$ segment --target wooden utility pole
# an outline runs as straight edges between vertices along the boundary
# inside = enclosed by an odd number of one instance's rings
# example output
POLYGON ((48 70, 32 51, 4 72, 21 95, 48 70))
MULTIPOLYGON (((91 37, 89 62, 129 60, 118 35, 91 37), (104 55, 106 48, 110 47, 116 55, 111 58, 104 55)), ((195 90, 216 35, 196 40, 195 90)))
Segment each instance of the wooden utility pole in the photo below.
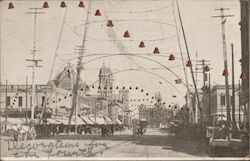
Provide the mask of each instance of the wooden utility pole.
POLYGON ((236 132, 236 127, 237 129, 236 125, 235 112, 235 88, 234 73, 234 51, 233 46, 234 48, 233 44, 231 44, 232 60, 232 101, 231 99, 232 105, 232 126, 233 132, 236 132))
POLYGON ((210 120, 211 116, 211 76, 209 72, 209 97, 208 104, 209 102, 208 109, 208 121, 210 125, 211 118, 210 120))
MULTIPOLYGON (((241 100, 239 95, 239 108, 238 106, 239 110, 239 116, 238 114, 239 122, 239 128, 240 130, 241 120, 241 100)), ((240 95, 241 91, 241 84, 239 79, 239 90, 238 92, 240 95)))
POLYGON ((202 89, 203 93, 202 105, 201 120, 201 130, 202 138, 203 154, 206 150, 205 139, 206 127, 206 123, 207 119, 206 118, 207 114, 207 110, 206 97, 207 96, 206 93, 206 86, 207 76, 206 72, 208 72, 210 69, 208 71, 205 71, 205 66, 209 65, 211 65, 207 63, 211 61, 209 60, 201 59, 203 60, 197 60, 196 64, 197 68, 196 66, 196 72, 199 73, 198 69, 199 70, 202 70, 202 72, 199 72, 203 74, 203 85, 202 89), (197 64, 197 62, 201 62, 203 64, 197 64), (203 66, 201 67, 203 68, 198 68, 199 65, 203 66))
MULTIPOLYGON (((235 15, 224 15, 224 10, 229 10, 229 8, 221 8, 217 9, 214 9, 217 11, 218 9, 221 13, 221 15, 217 16, 213 16, 211 17, 217 18, 217 17, 221 18, 222 37, 223 45, 223 50, 224 66, 224 70, 227 70, 228 72, 227 57, 227 51, 226 40, 225 29, 226 17, 232 17, 235 15)), ((225 82, 226 98, 226 102, 227 118, 227 128, 229 128, 231 122, 230 109, 229 92, 228 77, 228 73, 227 73, 223 76, 225 76, 225 82)))
POLYGON ((8 80, 6 80, 5 93, 5 132, 7 130, 7 126, 8 112, 8 106, 7 101, 8 93, 7 95, 8 89, 7 90, 8 86, 7 88, 8 82, 8 80))
MULTIPOLYGON (((78 103, 79 105, 78 96, 78 90, 80 83, 81 70, 83 69, 82 65, 82 61, 84 53, 85 47, 86 38, 88 30, 89 25, 88 25, 90 14, 89 10, 90 10, 92 2, 93 1, 89 1, 89 3, 87 11, 86 24, 84 29, 84 33, 82 43, 82 45, 77 47, 80 47, 79 52, 79 54, 77 66, 77 76, 76 81, 73 86, 72 92, 73 96, 72 103, 72 107, 68 122, 69 127, 71 125, 71 121, 74 111, 77 116, 77 111, 76 107, 78 103)), ((75 128, 77 129, 77 124, 75 124, 75 128)), ((67 132, 69 135, 69 128, 67 132)), ((76 129, 75 132, 77 132, 76 129)), ((76 118, 75 119, 76 121, 76 118)))
POLYGON ((37 67, 43 67, 38 65, 38 61, 39 62, 43 60, 36 59, 36 54, 38 50, 36 48, 36 32, 37 16, 39 14, 44 14, 44 12, 39 12, 37 11, 43 8, 28 8, 31 10, 35 10, 31 12, 27 12, 27 14, 33 14, 34 16, 34 21, 33 38, 33 49, 31 50, 32 58, 33 59, 26 59, 26 61, 28 61, 32 62, 32 65, 27 67, 32 67, 32 97, 31 114, 31 120, 34 120, 35 108, 35 89, 36 91, 35 87, 36 89, 35 82, 35 71, 37 67))
MULTIPOLYGON (((190 95, 190 91, 188 79, 187 74, 187 70, 185 64, 183 53, 181 44, 179 31, 177 23, 177 19, 176 19, 174 7, 172 2, 172 7, 174 18, 176 31, 178 42, 179 50, 181 54, 182 64, 185 77, 185 79, 187 90, 187 95, 186 104, 188 109, 190 109, 191 104, 189 103, 191 102, 190 99, 191 101, 190 95)), ((191 122, 190 119, 189 121, 191 122)))
MULTIPOLYGON (((205 119, 206 115, 205 111, 206 111, 208 110, 204 110, 207 108, 205 99, 206 97, 206 93, 205 88, 206 90, 207 73, 205 73, 210 71, 205 71, 205 67, 210 65, 210 62, 212 61, 203 59, 201 60, 196 60, 196 69, 195 67, 196 71, 195 72, 196 74, 201 73, 203 74, 203 88, 202 86, 203 92, 203 109, 204 117, 205 119), (201 66, 201 68, 198 67, 201 66), (202 63, 200 64, 197 63, 202 63)), ((211 69, 210 67, 209 70, 211 69)))
MULTIPOLYGON (((178 1, 176 1, 178 12, 178 14, 181 26, 183 38, 184 38, 185 45, 187 53, 188 59, 191 60, 191 58, 189 52, 188 46, 185 33, 183 24, 182 22, 180 10, 179 6, 178 1)), ((191 69, 191 73, 192 79, 194 85, 197 101, 198 107, 201 112, 202 112, 201 106, 200 105, 200 101, 198 93, 197 86, 195 80, 194 74, 192 66, 189 68, 191 69)))
POLYGON ((26 108, 25 117, 26 119, 25 120, 26 126, 27 124, 28 110, 28 78, 26 75, 26 91, 25 89, 26 97, 26 102, 25 100, 26 104, 26 108))

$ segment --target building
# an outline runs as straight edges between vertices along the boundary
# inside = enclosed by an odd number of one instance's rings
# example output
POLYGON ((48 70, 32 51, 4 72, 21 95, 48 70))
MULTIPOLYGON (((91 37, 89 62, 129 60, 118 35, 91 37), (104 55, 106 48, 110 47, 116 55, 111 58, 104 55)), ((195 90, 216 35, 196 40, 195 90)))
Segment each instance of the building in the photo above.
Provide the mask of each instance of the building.
MULTIPOLYGON (((2 100, 1 105, 1 114, 5 114, 5 109, 9 110, 8 111, 8 115, 11 116, 20 116, 24 117, 27 111, 28 116, 30 119, 31 112, 31 108, 33 104, 31 95, 32 93, 32 85, 7 85, 7 86, 2 84, 0 87, 1 99, 2 100)), ((36 85, 35 88, 35 94, 36 92, 35 99, 35 115, 36 113, 41 112, 41 108, 43 105, 44 107, 46 94, 52 92, 53 88, 52 86, 48 85, 36 85)))
POLYGON ((159 127, 160 123, 165 123, 169 121, 173 116, 173 109, 171 108, 167 108, 165 104, 165 103, 162 102, 162 98, 160 93, 159 92, 155 94, 155 99, 156 103, 154 104, 152 108, 148 108, 146 105, 142 104, 141 103, 138 109, 139 111, 139 119, 146 119, 148 122, 148 126, 151 127, 156 128, 154 127, 159 127))
POLYGON ((101 96, 106 97, 110 97, 112 94, 113 87, 113 83, 114 79, 113 80, 113 75, 109 67, 106 66, 104 62, 103 63, 101 69, 100 67, 99 76, 99 83, 98 92, 101 96))
MULTIPOLYGON (((200 111, 198 107, 198 103, 196 93, 194 89, 190 89, 190 103, 189 101, 190 105, 189 104, 190 109, 188 110, 189 116, 188 115, 189 121, 189 123, 193 124, 197 123, 196 124, 200 122, 201 116, 201 115, 200 111)), ((200 103, 201 105, 202 95, 203 94, 201 89, 198 89, 198 94, 200 103)), ((187 104, 186 107, 188 107, 187 104)), ((186 98, 187 100, 187 95, 186 98)))
MULTIPOLYGON (((227 111, 226 106, 227 103, 225 93, 225 85, 215 85, 211 90, 210 97, 210 114, 212 118, 216 116, 217 115, 223 115, 225 120, 226 120, 227 111)), ((239 124, 239 120, 243 120, 244 118, 244 110, 241 108, 239 108, 239 95, 237 94, 235 94, 235 115, 236 123, 239 124)), ((229 107, 230 107, 231 119, 232 121, 232 101, 231 103, 232 97, 232 92, 230 92, 230 103, 229 107)), ((239 90, 239 85, 237 85, 236 84, 235 89, 239 90)), ((232 86, 229 86, 229 90, 232 91, 232 86)))
MULTIPOLYGON (((242 80, 239 96, 240 98, 240 108, 243 108, 246 114, 246 118, 249 118, 249 73, 249 62, 250 44, 249 37, 250 27, 249 23, 250 15, 249 17, 250 11, 250 9, 249 0, 240 0, 241 16, 241 20, 239 24, 241 28, 240 27, 241 33, 241 59, 240 59, 242 70, 241 78, 242 80)), ((246 119, 245 122, 245 127, 247 127, 249 123, 249 119, 246 119)))
MULTIPOLYGON (((126 113, 128 110, 129 91, 121 89, 115 94, 112 89, 113 85, 113 76, 111 71, 109 67, 106 67, 104 62, 99 72, 99 87, 96 87, 98 92, 99 93, 90 95, 89 92, 90 90, 94 89, 84 82, 80 79, 79 87, 78 91, 77 114, 89 116, 108 117, 115 122, 118 118, 125 123, 129 124, 129 112, 126 113)), ((55 79, 51 81, 46 85, 36 85, 36 91, 35 89, 36 96, 35 98, 36 114, 41 113, 42 107, 46 107, 51 112, 52 116, 67 118, 71 114, 73 96, 72 91, 76 80, 77 74, 73 69, 71 65, 67 65, 59 74, 55 76, 55 79)), ((19 115, 23 112, 22 117, 25 116, 23 111, 28 110, 28 115, 30 118, 30 111, 32 104, 31 97, 32 85, 25 86, 27 85, 7 85, 7 92, 6 92, 6 86, 2 84, 0 89, 1 93, 1 100, 4 100, 1 103, 1 111, 5 111, 5 105, 6 105, 10 116, 12 110, 14 115, 19 115), (27 92, 27 100, 26 97, 26 90, 27 92), (7 94, 7 98, 5 95, 7 94)), ((77 113, 73 112, 73 116, 77 113)))

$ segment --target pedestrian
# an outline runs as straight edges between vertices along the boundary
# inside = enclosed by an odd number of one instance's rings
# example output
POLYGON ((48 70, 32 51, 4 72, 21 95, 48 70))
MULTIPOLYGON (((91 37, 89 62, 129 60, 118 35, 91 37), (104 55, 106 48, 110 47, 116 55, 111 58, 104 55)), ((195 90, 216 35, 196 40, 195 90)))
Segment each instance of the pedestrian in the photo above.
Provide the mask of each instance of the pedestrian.
POLYGON ((101 126, 101 136, 104 137, 105 135, 105 125, 103 123, 101 126))
POLYGON ((112 137, 114 134, 114 126, 115 125, 111 124, 111 133, 112 137))
POLYGON ((59 135, 59 125, 57 125, 56 128, 56 134, 59 135))

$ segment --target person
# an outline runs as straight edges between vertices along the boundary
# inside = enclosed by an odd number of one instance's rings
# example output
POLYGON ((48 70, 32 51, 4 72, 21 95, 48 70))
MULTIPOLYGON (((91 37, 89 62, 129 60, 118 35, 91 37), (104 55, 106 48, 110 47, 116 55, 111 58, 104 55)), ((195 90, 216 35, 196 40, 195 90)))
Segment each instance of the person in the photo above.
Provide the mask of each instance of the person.
POLYGON ((105 134, 105 125, 103 123, 101 126, 101 136, 103 136, 104 138, 105 134))
POLYGON ((225 139, 229 136, 227 136, 228 134, 228 130, 224 122, 223 124, 222 124, 220 129, 218 129, 218 134, 217 132, 216 138, 221 139, 225 139))
POLYGON ((108 136, 108 134, 109 130, 107 125, 104 125, 104 135, 107 136, 108 136))
POLYGON ((114 124, 111 124, 111 134, 113 137, 114 133, 114 124))
POLYGON ((59 125, 57 125, 56 128, 56 134, 59 135, 59 125))

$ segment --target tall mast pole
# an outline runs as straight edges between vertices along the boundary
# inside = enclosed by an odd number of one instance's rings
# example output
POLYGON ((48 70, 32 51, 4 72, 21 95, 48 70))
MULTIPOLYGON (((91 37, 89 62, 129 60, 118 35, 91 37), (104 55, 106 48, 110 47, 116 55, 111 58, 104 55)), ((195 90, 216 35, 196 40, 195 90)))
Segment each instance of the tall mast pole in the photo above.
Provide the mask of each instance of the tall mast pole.
POLYGON ((211 121, 210 117, 211 119, 211 76, 209 72, 209 93, 208 104, 209 102, 208 107, 208 121, 210 125, 210 119, 211 121))
POLYGON ((235 87, 234 72, 234 51, 233 46, 234 48, 233 44, 231 44, 232 60, 232 123, 234 133, 236 129, 235 130, 236 126, 235 111, 235 87))
MULTIPOLYGON (((75 115, 77 113, 77 109, 76 109, 78 97, 78 90, 80 81, 81 71, 83 69, 82 65, 82 61, 84 53, 85 48, 86 36, 88 30, 89 24, 88 25, 90 14, 90 10, 92 2, 93 1, 89 1, 88 9, 87 11, 86 24, 85 26, 83 38, 82 42, 82 46, 77 46, 81 48, 80 49, 77 67, 77 75, 76 82, 73 86, 72 95, 73 93, 72 107, 68 122, 69 127, 71 124, 71 120, 74 112, 75 110, 75 115)), ((77 126, 75 123, 75 133, 77 129, 77 126)), ((68 135, 69 133, 69 128, 68 130, 68 135)), ((76 122, 76 117, 75 120, 76 122)))
MULTIPOLYGON (((184 29, 182 21, 179 7, 178 2, 177 0, 176 1, 178 12, 179 18, 182 30, 183 37, 184 39, 186 49, 189 61, 190 59, 191 61, 191 57, 190 56, 188 47, 186 38, 184 29)), ((197 86, 195 80, 192 66, 190 67, 191 71, 192 79, 194 85, 197 101, 199 110, 202 111, 200 104, 200 101, 198 93, 197 86)))
POLYGON ((26 107, 25 116, 25 120, 27 126, 27 120, 28 114, 27 116, 28 112, 28 86, 27 88, 28 84, 28 78, 26 75, 26 91, 25 89, 26 98, 25 96, 26 100, 25 103, 26 101, 26 107))
POLYGON ((197 65, 198 57, 198 52, 196 52, 196 65, 195 72, 196 84, 198 81, 198 63, 197 65))
POLYGON ((5 91, 5 124, 6 122, 5 126, 5 130, 7 130, 7 126, 8 112, 8 108, 7 101, 8 93, 7 95, 8 89, 7 90, 8 80, 6 80, 5 91))
MULTIPOLYGON (((224 70, 228 70, 227 59, 227 51, 226 40, 225 29, 226 17, 233 17, 233 15, 224 15, 224 10, 229 10, 229 8, 218 8, 220 9, 216 9, 214 10, 219 10, 221 13, 221 15, 217 16, 211 16, 214 17, 220 17, 221 19, 222 38, 223 44, 223 52, 224 66, 224 70)), ((226 103, 227 119, 227 128, 229 128, 231 120, 230 114, 230 110, 229 91, 228 76, 227 74, 223 75, 225 76, 225 82, 226 98, 226 103)))
POLYGON ((173 1, 172 3, 172 7, 174 18, 176 31, 178 42, 179 50, 181 54, 182 64, 184 72, 186 85, 187 89, 187 104, 186 102, 188 110, 190 107, 190 93, 189 84, 188 80, 187 73, 185 65, 184 57, 183 56, 182 47, 180 41, 180 37, 178 28, 177 21, 175 16, 175 12, 173 4, 173 1))
MULTIPOLYGON (((238 114, 239 122, 239 128, 240 130, 241 120, 241 100, 239 95, 239 108, 238 106, 239 110, 239 116, 238 114)), ((241 84, 239 79, 239 85, 238 90, 239 88, 238 94, 240 94, 241 90, 241 84)))
MULTIPOLYGON (((31 120, 35 119, 34 118, 35 101, 35 65, 36 63, 37 62, 33 61, 32 70, 32 99, 31 114, 31 120)), ((36 23, 37 15, 36 13, 37 9, 35 9, 34 20, 34 33, 33 48, 33 60, 34 60, 36 59, 36 23)))
POLYGON ((33 40, 33 49, 31 50, 32 58, 33 59, 26 59, 26 61, 30 61, 32 62, 32 66, 28 66, 28 67, 32 67, 32 94, 31 101, 32 99, 31 110, 31 120, 34 120, 35 106, 35 71, 37 67, 42 67, 38 65, 38 62, 43 60, 40 60, 36 59, 36 51, 37 53, 36 44, 36 30, 37 18, 37 14, 44 14, 44 12, 39 12, 36 10, 41 9, 43 8, 28 8, 31 10, 35 10, 32 12, 27 12, 27 14, 34 14, 34 22, 33 37, 34 35, 33 40))

